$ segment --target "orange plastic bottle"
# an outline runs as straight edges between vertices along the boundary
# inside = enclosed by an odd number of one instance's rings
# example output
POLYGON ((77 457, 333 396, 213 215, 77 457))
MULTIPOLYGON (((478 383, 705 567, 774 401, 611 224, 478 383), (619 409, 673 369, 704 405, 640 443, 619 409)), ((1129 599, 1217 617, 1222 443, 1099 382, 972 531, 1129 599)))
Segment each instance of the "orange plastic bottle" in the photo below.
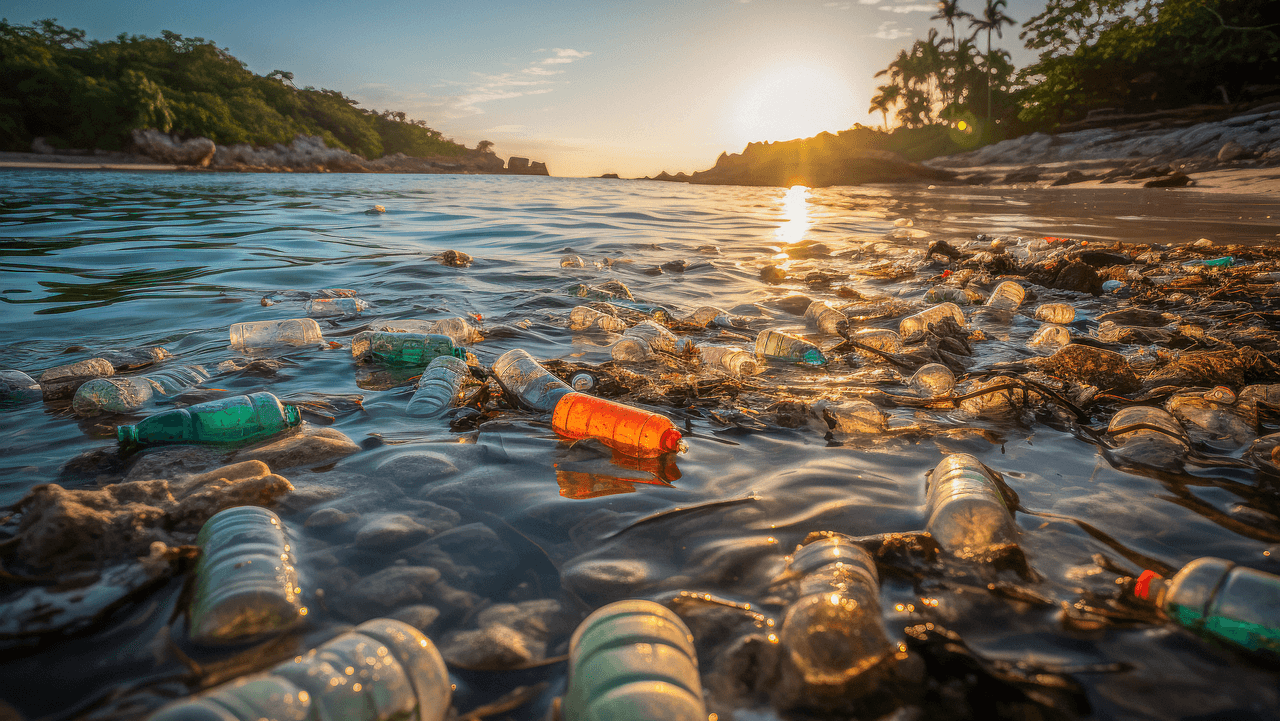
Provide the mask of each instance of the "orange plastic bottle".
POLYGON ((688 449, 680 433, 666 417, 586 394, 573 392, 567 394, 558 401, 553 411, 552 426, 556 433, 571 439, 596 438, 609 447, 625 455, 640 458, 650 458, 673 452, 682 452, 688 449))

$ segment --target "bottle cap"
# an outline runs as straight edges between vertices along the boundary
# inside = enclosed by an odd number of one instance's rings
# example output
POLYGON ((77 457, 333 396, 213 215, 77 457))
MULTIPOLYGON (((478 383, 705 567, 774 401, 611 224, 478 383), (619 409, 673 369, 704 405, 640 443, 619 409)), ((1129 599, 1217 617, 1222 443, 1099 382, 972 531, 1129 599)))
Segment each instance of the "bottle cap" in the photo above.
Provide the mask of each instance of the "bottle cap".
POLYGON ((1135 583, 1133 591, 1135 596, 1144 600, 1150 600, 1151 588, 1152 582, 1160 580, 1164 578, 1150 570, 1144 570, 1135 583))
POLYGON ((682 439, 682 435, 679 430, 672 428, 668 428, 661 436, 659 442, 659 447, 664 453, 671 452, 683 452, 687 451, 687 445, 682 439))

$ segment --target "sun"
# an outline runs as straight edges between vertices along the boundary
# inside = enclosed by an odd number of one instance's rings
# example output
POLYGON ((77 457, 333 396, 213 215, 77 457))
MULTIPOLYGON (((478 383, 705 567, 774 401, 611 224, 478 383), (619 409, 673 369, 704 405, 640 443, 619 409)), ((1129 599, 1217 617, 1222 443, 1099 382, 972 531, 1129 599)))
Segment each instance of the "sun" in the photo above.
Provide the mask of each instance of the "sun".
POLYGON ((813 136, 823 131, 839 131, 851 126, 852 101, 846 80, 830 69, 810 64, 788 64, 775 67, 747 83, 740 99, 734 108, 731 123, 734 134, 744 142, 786 140, 813 136))

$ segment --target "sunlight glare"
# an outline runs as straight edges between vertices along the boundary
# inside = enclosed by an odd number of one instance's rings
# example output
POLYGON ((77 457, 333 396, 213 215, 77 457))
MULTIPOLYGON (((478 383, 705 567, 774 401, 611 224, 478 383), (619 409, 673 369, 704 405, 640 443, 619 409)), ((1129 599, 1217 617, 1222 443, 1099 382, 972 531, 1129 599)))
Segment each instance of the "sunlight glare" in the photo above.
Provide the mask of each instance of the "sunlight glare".
POLYGON ((775 237, 779 242, 790 245, 802 240, 812 224, 809 218, 809 209, 808 198, 810 197, 809 188, 802 185, 794 185, 784 195, 781 209, 783 222, 775 231, 775 237))
POLYGON ((781 66, 764 74, 748 86, 732 117, 733 133, 744 142, 787 140, 812 136, 824 131, 837 132, 851 126, 853 114, 847 82, 832 70, 815 65, 792 64, 781 66))

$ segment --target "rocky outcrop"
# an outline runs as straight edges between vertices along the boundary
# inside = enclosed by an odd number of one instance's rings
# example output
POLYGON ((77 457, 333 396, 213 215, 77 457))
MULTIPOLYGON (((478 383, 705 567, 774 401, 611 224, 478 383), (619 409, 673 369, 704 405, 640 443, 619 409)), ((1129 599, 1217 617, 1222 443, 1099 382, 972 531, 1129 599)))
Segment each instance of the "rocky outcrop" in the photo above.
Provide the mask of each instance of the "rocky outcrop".
POLYGON ((545 163, 530 160, 522 157, 512 156, 508 161, 506 171, 507 174, 523 175, 538 175, 545 176, 549 175, 547 168, 545 163))
MULTIPOLYGON (((322 137, 298 135, 288 146, 279 144, 269 147, 256 147, 243 144, 219 148, 213 159, 212 167, 222 170, 308 172, 352 172, 492 174, 507 173, 502 160, 490 151, 472 149, 461 155, 422 158, 396 153, 373 160, 369 160, 344 150, 328 147, 322 137)), ((525 161, 523 174, 548 175, 545 164, 525 161)))
POLYGON ((133 130, 131 135, 134 146, 138 152, 162 163, 200 167, 208 166, 216 154, 215 144, 207 138, 196 138, 183 141, 153 128, 133 130))

